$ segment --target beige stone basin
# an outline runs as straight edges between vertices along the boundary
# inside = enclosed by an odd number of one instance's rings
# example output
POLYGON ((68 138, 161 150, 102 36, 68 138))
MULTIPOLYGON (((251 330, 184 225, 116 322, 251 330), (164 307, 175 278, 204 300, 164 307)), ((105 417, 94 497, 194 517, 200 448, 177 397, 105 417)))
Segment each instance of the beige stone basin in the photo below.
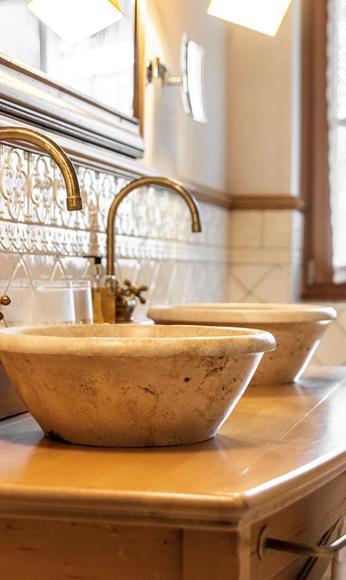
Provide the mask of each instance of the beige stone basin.
POLYGON ((250 385, 263 384, 286 383, 292 382, 300 377, 320 343, 321 338, 327 327, 336 317, 336 312, 332 307, 305 304, 222 303, 206 304, 192 304, 165 306, 154 306, 148 311, 148 316, 158 323, 165 324, 195 324, 252 328, 260 328, 273 334, 277 343, 277 350, 265 355, 250 385))
POLYGON ((66 442, 104 446, 150 446, 183 444, 201 441, 213 437, 222 423, 230 414, 245 390, 264 352, 274 349, 275 341, 269 333, 245 329, 213 328, 200 326, 106 325, 11 328, 0 330, 1 361, 27 407, 47 435, 66 442))

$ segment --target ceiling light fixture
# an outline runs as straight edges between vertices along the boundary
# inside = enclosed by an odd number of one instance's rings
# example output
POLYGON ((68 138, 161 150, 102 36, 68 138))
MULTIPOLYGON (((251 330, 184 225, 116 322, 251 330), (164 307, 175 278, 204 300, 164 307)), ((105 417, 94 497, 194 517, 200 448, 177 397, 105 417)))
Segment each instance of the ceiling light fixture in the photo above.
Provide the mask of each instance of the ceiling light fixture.
POLYGON ((208 14, 217 17, 270 36, 275 36, 290 4, 291 0, 210 0, 208 10, 208 14))
POLYGON ((120 5, 118 0, 27 0, 28 8, 45 24, 61 38, 66 41, 75 44, 88 38, 98 32, 120 20, 123 16, 120 5))

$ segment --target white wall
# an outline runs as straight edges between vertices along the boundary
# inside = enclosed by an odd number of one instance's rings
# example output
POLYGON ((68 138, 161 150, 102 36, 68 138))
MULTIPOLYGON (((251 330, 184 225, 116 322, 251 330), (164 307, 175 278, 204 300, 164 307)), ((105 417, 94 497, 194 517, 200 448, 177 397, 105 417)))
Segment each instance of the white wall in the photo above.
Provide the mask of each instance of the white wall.
POLYGON ((291 151, 292 105, 292 40, 293 28, 292 7, 290 7, 277 34, 274 38, 234 25, 229 25, 229 138, 227 173, 229 188, 233 194, 289 194, 291 189, 291 151))
POLYGON ((227 136, 228 130, 226 120, 228 115, 227 90, 227 32, 229 27, 227 23, 207 15, 208 0, 147 0, 147 57, 159 56, 175 75, 179 72, 179 53, 182 34, 187 33, 190 38, 203 46, 206 50, 206 101, 208 117, 208 124, 196 123, 183 112, 179 87, 167 87, 158 82, 146 88, 145 95, 145 161, 164 172, 217 189, 227 190, 227 136))

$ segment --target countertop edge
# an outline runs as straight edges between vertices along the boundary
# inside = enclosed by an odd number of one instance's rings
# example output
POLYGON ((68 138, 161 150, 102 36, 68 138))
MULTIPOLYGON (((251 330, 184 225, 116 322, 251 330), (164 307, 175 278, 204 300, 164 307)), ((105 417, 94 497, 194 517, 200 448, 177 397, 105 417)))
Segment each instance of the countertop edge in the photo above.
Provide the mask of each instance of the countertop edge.
POLYGON ((66 490, 62 493, 48 488, 27 487, 24 491, 15 487, 7 488, 3 485, 0 489, 0 510, 2 517, 19 518, 52 519, 97 522, 116 522, 125 524, 148 525, 205 529, 212 529, 221 531, 238 529, 244 524, 254 523, 263 518, 290 505, 316 490, 346 471, 346 448, 339 453, 327 454, 325 462, 314 467, 314 463, 306 465, 304 470, 293 471, 288 479, 280 483, 275 479, 251 493, 236 493, 215 495, 159 493, 155 492, 139 493, 114 492, 106 490, 101 492, 88 489, 66 490), (270 493, 270 488, 275 485, 276 491, 274 495, 270 493))

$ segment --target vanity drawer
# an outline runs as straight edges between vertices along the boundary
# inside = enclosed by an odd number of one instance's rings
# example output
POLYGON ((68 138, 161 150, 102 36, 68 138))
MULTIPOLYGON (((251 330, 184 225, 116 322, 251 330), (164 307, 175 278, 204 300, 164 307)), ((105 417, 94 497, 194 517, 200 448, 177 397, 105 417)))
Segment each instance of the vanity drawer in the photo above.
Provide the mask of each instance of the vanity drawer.
POLYGON ((0 520, 0 580, 69 580, 73 579, 94 580, 181 580, 181 535, 179 531, 141 526, 137 527, 104 523, 80 522, 49 520, 9 519, 0 520))
POLYGON ((316 545, 320 543, 321 539, 327 531, 331 532, 327 543, 331 543, 341 532, 341 525, 340 518, 346 515, 346 471, 335 479, 309 495, 284 509, 257 523, 253 527, 251 531, 251 578, 258 580, 266 579, 277 580, 296 580, 300 578, 307 578, 311 580, 320 579, 330 563, 330 559, 320 559, 316 561, 307 575, 302 575, 302 571, 309 558, 285 552, 266 550, 263 561, 258 554, 258 544, 261 531, 266 526, 268 536, 272 538, 294 542, 300 542, 311 545, 316 545))
MULTIPOLYGON (((65 580, 69 578, 82 578, 94 580, 178 580, 296 580, 306 578, 310 580, 320 580, 330 561, 326 559, 317 561, 306 576, 300 575, 309 558, 286 553, 268 550, 263 560, 258 557, 258 541, 262 528, 267 526, 269 537, 316 545, 327 530, 333 527, 346 512, 346 473, 303 499, 257 523, 250 529, 245 527, 237 532, 229 532, 129 525, 101 522, 16 518, 2 518, 0 522, 0 560, 1 580, 11 580, 22 578, 26 580, 65 580)), ((341 533, 336 528, 328 543, 341 533)))

